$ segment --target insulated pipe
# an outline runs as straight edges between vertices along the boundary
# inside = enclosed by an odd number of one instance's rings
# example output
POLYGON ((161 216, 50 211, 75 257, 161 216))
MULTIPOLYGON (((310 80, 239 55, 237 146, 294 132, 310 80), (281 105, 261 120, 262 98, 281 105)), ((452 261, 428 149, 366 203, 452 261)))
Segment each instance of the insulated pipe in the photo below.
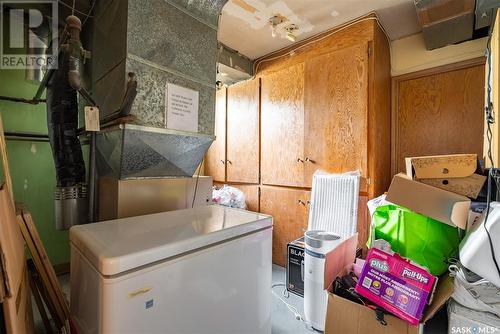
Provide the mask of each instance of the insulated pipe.
POLYGON ((74 186, 85 181, 85 167, 80 142, 77 136, 78 118, 78 114, 77 91, 70 85, 69 80, 68 71, 69 67, 68 54, 63 52, 58 59, 58 69, 55 70, 47 85, 47 90, 46 94, 48 133, 53 153, 56 170, 57 186, 62 187, 74 186))
POLYGON ((69 53, 69 59, 68 80, 71 87, 76 90, 80 90, 81 86, 80 61, 82 54, 82 45, 80 39, 81 26, 81 22, 79 18, 73 15, 71 15, 66 18, 67 27, 69 34, 69 38, 68 43, 64 46, 66 50, 65 51, 69 53))

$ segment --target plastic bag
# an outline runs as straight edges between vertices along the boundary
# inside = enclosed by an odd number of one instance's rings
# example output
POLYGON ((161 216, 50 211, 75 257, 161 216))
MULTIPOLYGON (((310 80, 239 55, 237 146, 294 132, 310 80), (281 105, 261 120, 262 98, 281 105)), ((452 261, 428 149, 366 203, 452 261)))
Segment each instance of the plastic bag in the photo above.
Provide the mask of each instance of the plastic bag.
POLYGON ((246 209, 246 199, 244 193, 240 190, 234 187, 225 185, 219 189, 214 188, 212 195, 212 202, 225 206, 242 209, 246 209))
POLYGON ((427 268, 431 274, 438 276, 446 272, 448 265, 448 260, 454 256, 457 252, 460 241, 459 229, 455 227, 447 225, 399 206, 391 204, 377 207, 372 218, 372 231, 368 246, 370 246, 372 240, 383 239, 389 242, 393 251, 398 253, 400 256, 405 257, 427 268))

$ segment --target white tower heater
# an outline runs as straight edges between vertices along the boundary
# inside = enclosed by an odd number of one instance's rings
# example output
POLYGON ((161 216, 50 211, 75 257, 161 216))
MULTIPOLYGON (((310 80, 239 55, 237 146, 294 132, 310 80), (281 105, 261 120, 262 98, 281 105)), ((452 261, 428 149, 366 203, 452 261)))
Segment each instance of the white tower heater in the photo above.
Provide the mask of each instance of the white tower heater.
POLYGON ((327 293, 324 289, 324 275, 325 255, 329 252, 337 247, 343 239, 337 234, 320 230, 312 230, 305 232, 305 266, 304 289, 304 310, 306 320, 311 324, 313 328, 320 331, 324 331, 324 327, 326 314, 327 300, 327 293))

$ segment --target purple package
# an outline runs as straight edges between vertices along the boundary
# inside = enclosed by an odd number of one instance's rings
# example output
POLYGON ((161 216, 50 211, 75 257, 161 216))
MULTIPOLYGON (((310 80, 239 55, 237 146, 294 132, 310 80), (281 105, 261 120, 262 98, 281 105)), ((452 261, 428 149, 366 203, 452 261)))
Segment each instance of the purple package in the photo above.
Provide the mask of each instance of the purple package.
POLYGON ((368 254, 360 277, 356 286, 355 291, 359 294, 397 316, 413 325, 418 325, 425 307, 434 289, 437 278, 422 268, 413 264, 408 260, 401 257, 396 253, 391 254, 375 248, 371 248, 368 254))

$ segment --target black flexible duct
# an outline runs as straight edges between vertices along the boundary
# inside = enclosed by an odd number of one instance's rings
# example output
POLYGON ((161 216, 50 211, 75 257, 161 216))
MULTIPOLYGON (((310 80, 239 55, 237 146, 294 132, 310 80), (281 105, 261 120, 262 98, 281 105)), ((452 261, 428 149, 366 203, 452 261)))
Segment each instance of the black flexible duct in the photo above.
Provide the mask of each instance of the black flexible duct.
POLYGON ((52 149, 56 171, 57 187, 68 187, 85 182, 85 166, 82 152, 80 142, 77 135, 78 119, 78 114, 77 91, 70 86, 68 79, 69 62, 67 53, 63 52, 59 55, 58 68, 54 73, 47 84, 46 98, 48 131, 49 138, 52 149))

